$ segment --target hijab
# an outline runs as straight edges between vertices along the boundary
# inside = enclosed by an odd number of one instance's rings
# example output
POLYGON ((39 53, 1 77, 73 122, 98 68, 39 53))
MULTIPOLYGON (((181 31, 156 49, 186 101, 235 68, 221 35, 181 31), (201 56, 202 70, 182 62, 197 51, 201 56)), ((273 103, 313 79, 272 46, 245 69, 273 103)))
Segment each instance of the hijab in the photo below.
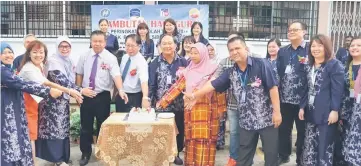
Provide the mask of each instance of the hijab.
MULTIPOLYGON (((216 45, 210 42, 206 45, 209 46, 211 46, 214 50, 214 57, 210 59, 212 63, 217 64, 219 63, 219 60, 217 51, 215 45, 216 47, 216 45)), ((208 51, 208 48, 207 49, 208 51)))
MULTIPOLYGON (((6 48, 7 48, 11 50, 13 52, 14 52, 10 45, 9 44, 5 42, 1 42, 1 55, 6 48)), ((9 68, 11 68, 11 64, 3 64, 3 63, 1 60, 1 64, 9 68)))
POLYGON ((210 76, 214 73, 217 68, 217 64, 213 64, 210 59, 207 47, 204 44, 200 43, 196 43, 191 46, 191 48, 195 48, 199 51, 199 55, 201 59, 199 63, 197 64, 192 61, 190 63, 185 70, 183 74, 185 76, 186 82, 186 92, 188 93, 192 93, 195 89, 199 89, 203 87, 205 83, 209 80, 210 76))
POLYGON ((73 63, 70 57, 71 53, 71 51, 70 50, 69 55, 65 56, 61 55, 61 54, 59 51, 58 46, 63 42, 67 42, 71 47, 71 42, 69 38, 65 36, 61 36, 57 38, 56 43, 56 53, 52 55, 49 59, 47 63, 47 71, 51 71, 58 70, 65 75, 70 82, 74 83, 75 81, 75 74, 73 69, 74 67, 73 63))

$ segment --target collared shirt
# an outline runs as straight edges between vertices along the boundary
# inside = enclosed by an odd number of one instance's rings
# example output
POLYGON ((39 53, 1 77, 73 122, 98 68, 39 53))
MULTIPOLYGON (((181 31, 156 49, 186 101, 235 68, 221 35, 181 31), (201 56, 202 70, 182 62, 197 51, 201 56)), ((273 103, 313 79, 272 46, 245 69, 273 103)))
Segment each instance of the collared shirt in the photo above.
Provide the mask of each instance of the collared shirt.
MULTIPOLYGON (((176 72, 181 68, 185 68, 188 64, 186 60, 178 55, 175 55, 175 57, 172 63, 170 64, 166 61, 162 54, 161 55, 157 57, 150 63, 149 68, 149 98, 151 98, 152 102, 152 106, 155 107, 157 101, 159 101, 163 96, 177 80, 176 72), (171 80, 170 84, 168 81, 169 76, 171 80)), ((183 111, 184 107, 183 95, 181 94, 164 110, 162 111, 183 111)))
POLYGON ((154 41, 151 39, 149 39, 149 45, 147 41, 142 41, 142 46, 140 51, 146 60, 148 61, 149 58, 150 60, 154 58, 154 41))
POLYGON ((12 69, 18 71, 18 69, 22 60, 24 56, 24 54, 22 54, 18 56, 14 59, 12 69))
POLYGON ((278 51, 277 64, 277 71, 279 78, 279 87, 281 103, 287 103, 292 104, 299 105, 301 97, 305 90, 304 88, 307 84, 307 77, 306 79, 307 74, 305 69, 305 65, 308 64, 308 58, 309 44, 304 41, 295 49, 290 45, 283 47, 278 51), (290 66, 290 71, 287 75, 286 69, 289 64, 290 66))
POLYGON ((113 54, 119 49, 119 45, 117 37, 109 33, 107 33, 107 38, 106 45, 105 49, 109 51, 109 52, 113 54))
POLYGON ((270 63, 273 69, 274 73, 274 75, 277 79, 278 81, 279 79, 279 77, 277 71, 277 60, 272 60, 269 58, 266 59, 270 62, 270 63))
POLYGON ((336 58, 344 65, 346 65, 348 59, 349 53, 350 52, 346 49, 341 47, 337 50, 336 54, 336 58))
POLYGON ((245 86, 242 86, 239 76, 238 67, 236 64, 231 68, 222 73, 220 77, 213 81, 211 83, 217 92, 221 92, 226 90, 230 88, 234 95, 236 99, 238 106, 238 110, 240 114, 239 121, 241 128, 248 130, 258 130, 273 125, 272 120, 272 116, 273 110, 271 104, 269 90, 273 87, 278 85, 276 79, 272 73, 273 72, 269 62, 265 59, 256 58, 248 56, 247 61, 248 62, 247 69, 246 83, 245 86), (246 93, 245 100, 246 101, 242 101, 242 93, 246 93))
POLYGON ((33 63, 29 61, 24 65, 19 73, 19 76, 23 78, 27 81, 32 81, 40 84, 44 84, 47 80, 47 79, 44 74, 42 70, 38 67, 33 64, 33 63))
MULTIPOLYGON (((228 57, 227 57, 220 62, 218 67, 215 73, 215 76, 218 77, 225 71, 228 69, 233 67, 234 65, 234 61, 233 61, 228 57)), ((227 91, 226 95, 227 97, 227 110, 237 111, 238 105, 237 107, 237 102, 234 96, 232 91, 228 90, 227 91)))
POLYGON ((136 93, 141 92, 141 84, 145 82, 148 83, 148 65, 145 59, 142 55, 142 54, 138 52, 137 54, 133 56, 128 56, 130 55, 126 54, 122 57, 122 60, 120 66, 120 73, 122 74, 124 70, 126 64, 129 58, 130 58, 131 61, 130 66, 125 77, 125 80, 123 80, 123 86, 124 92, 129 93, 136 93))
POLYGON ((307 65, 306 69, 308 74, 307 77, 308 82, 305 88, 307 92, 302 97, 300 105, 301 109, 307 107, 305 115, 306 115, 305 120, 311 122, 314 124, 328 124, 328 116, 331 111, 340 111, 344 89, 344 68, 340 61, 332 59, 319 67, 315 72, 313 67, 307 65), (309 101, 311 95, 314 96, 314 100, 310 102, 309 101), (312 76, 315 73, 313 82, 312 76))
MULTIPOLYGON (((113 88, 113 84, 114 86, 113 79, 117 76, 121 76, 120 71, 117 59, 115 56, 105 49, 100 53, 99 53, 97 70, 95 80, 95 90, 93 90, 97 93, 100 93, 104 91, 111 91, 113 88)), ((95 54, 96 54, 93 49, 89 49, 87 52, 80 57, 78 63, 76 67, 76 73, 83 76, 82 87, 89 87, 89 84, 90 80, 89 80, 93 64, 95 58, 95 54)))

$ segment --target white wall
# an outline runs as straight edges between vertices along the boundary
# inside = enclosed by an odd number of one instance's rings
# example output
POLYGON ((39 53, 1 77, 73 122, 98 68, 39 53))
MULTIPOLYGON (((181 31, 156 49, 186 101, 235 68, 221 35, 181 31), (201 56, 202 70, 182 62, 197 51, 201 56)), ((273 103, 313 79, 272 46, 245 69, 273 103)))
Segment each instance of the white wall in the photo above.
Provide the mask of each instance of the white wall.
MULTIPOLYGON (((72 43, 72 53, 71 58, 75 61, 73 62, 77 63, 79 56, 84 53, 88 48, 89 50, 89 39, 71 39, 72 43)), ((252 52, 261 56, 261 57, 265 57, 266 55, 266 49, 267 42, 261 41, 247 41, 247 44, 251 51, 252 52)), ((2 38, 1 41, 4 41, 9 43, 13 49, 15 53, 15 56, 17 56, 24 53, 25 52, 25 48, 23 46, 23 39, 21 38, 2 38)), ((223 58, 228 57, 229 54, 225 40, 212 40, 210 41, 216 45, 216 49, 220 58, 223 58)), ((40 40, 46 44, 48 48, 48 55, 55 53, 56 49, 55 43, 56 39, 50 38, 41 38, 40 40)), ((282 42, 282 46, 288 44, 288 42, 282 42)))

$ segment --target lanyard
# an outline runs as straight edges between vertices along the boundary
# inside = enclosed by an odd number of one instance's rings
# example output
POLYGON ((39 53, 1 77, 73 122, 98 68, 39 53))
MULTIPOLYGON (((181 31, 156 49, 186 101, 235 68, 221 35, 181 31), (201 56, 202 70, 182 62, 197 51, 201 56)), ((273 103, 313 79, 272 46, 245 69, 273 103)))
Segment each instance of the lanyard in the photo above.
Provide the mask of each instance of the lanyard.
POLYGON ((348 75, 349 77, 350 85, 350 89, 354 89, 354 85, 355 75, 352 69, 353 65, 353 63, 352 61, 349 65, 348 75))
POLYGON ((244 87, 246 86, 248 73, 248 68, 245 68, 247 69, 243 72, 241 72, 241 71, 238 67, 239 79, 240 83, 241 81, 241 86, 244 87), (245 75, 244 76, 244 77, 241 76, 245 75))
POLYGON ((316 69, 313 65, 311 73, 311 78, 313 86, 315 86, 316 77, 318 73, 319 69, 316 69))
POLYGON ((292 52, 292 53, 289 59, 289 65, 291 65, 292 60, 296 57, 297 53, 298 52, 292 52))

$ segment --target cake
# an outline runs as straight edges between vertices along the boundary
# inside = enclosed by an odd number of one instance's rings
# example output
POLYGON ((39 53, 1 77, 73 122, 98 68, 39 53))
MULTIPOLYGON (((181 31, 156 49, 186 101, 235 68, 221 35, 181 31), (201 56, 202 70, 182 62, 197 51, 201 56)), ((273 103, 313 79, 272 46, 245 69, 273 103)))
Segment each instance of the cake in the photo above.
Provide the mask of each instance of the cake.
POLYGON ((144 122, 155 121, 156 117, 155 109, 153 108, 146 109, 144 108, 137 108, 133 107, 129 114, 128 121, 137 122, 144 122))

